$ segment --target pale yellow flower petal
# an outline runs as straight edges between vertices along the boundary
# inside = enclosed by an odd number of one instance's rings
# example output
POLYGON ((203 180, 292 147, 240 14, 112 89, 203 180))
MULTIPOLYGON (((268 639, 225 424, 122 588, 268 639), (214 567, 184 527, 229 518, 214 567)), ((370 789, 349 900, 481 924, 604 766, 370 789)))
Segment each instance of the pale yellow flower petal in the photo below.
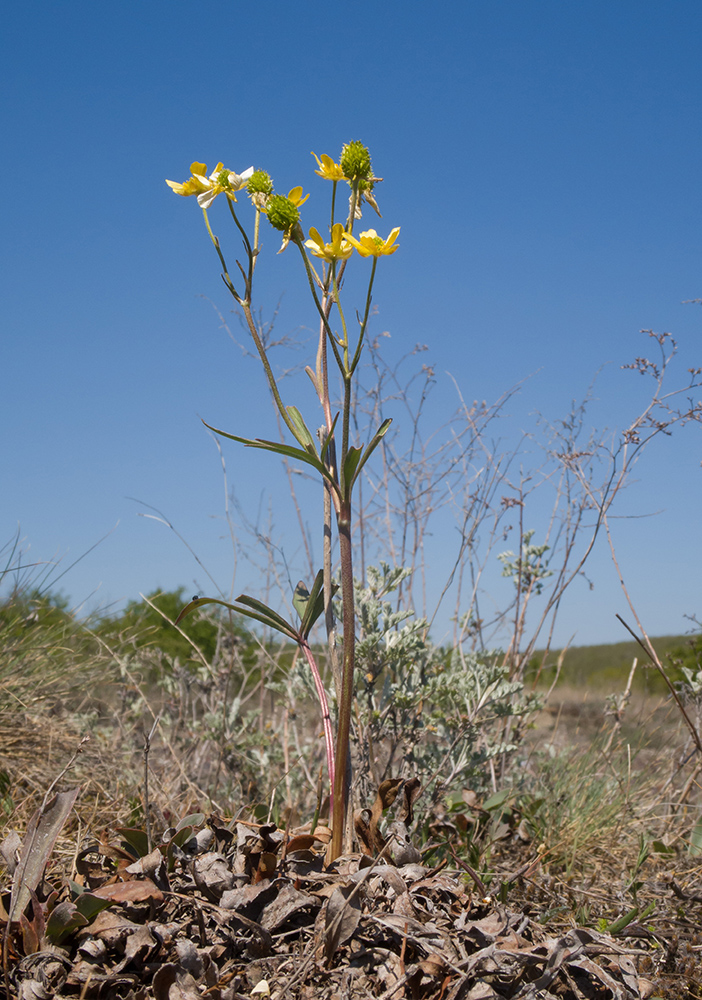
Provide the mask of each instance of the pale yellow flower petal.
POLYGON ((371 256, 376 257, 393 254, 399 247, 395 242, 400 231, 400 227, 395 227, 385 241, 378 235, 375 229, 371 229, 361 233, 358 239, 348 233, 344 235, 344 239, 354 247, 361 256, 367 257, 371 256))
POLYGON ((305 245, 313 255, 329 262, 342 259, 347 259, 353 253, 353 247, 345 244, 344 239, 345 234, 341 223, 336 223, 332 229, 332 242, 326 244, 317 230, 312 226, 309 231, 310 239, 306 241, 305 245))
POLYGON ((344 179, 344 175, 343 170, 339 164, 335 163, 331 157, 326 154, 322 154, 321 159, 313 152, 311 154, 315 159, 320 169, 314 171, 321 177, 334 181, 339 181, 344 179))
POLYGON ((174 192, 182 196, 196 195, 200 207, 206 210, 220 193, 224 193, 232 200, 236 201, 235 191, 239 190, 244 187, 249 178, 253 173, 253 167, 248 168, 241 175, 225 169, 222 162, 218 163, 213 172, 208 177, 206 164, 196 161, 190 165, 191 177, 183 183, 175 182, 168 180, 166 182, 174 192))
POLYGON ((288 199, 293 202, 294 205, 299 208, 309 197, 309 192, 303 199, 302 194, 303 189, 302 186, 296 186, 288 193, 288 199))

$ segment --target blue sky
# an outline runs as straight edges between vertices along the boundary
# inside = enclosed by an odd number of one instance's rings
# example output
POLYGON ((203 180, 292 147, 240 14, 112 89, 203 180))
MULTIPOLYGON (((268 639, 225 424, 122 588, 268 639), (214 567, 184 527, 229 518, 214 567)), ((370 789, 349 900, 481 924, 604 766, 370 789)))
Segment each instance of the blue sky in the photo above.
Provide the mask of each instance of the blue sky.
MULTIPOLYGON (((1 45, 6 194, 2 210, 2 542, 19 528, 33 559, 74 561, 108 532, 112 533, 59 582, 75 602, 112 605, 159 587, 208 591, 208 579, 171 530, 142 516, 150 505, 164 512, 225 591, 236 567, 225 525, 220 455, 198 418, 244 435, 276 433, 261 374, 221 330, 216 308, 237 328, 196 204, 173 196, 163 179, 185 180, 192 160, 269 169, 281 191, 300 183, 311 192, 304 223, 323 225, 329 187, 314 176, 310 150, 337 156, 343 142, 357 137, 369 145, 381 184, 379 230, 401 225, 400 252, 385 260, 375 290, 376 333, 388 331, 391 358, 423 342, 437 382, 427 417, 440 422, 457 401, 450 372, 468 399, 492 399, 531 375, 509 407, 508 436, 532 425, 536 409, 557 420, 604 364, 592 418, 599 427, 626 426, 642 399, 641 382, 619 367, 649 349, 640 329, 671 330, 681 345, 676 381, 702 358, 701 306, 681 303, 702 296, 700 213, 702 164, 700 39, 702 8, 692 0, 593 2, 487 0, 431 4, 322 2, 195 5, 173 0, 107 5, 24 1, 7 9, 1 45)), ((640 614, 652 635, 686 630, 685 614, 700 613, 700 433, 692 426, 651 448, 620 507, 614 539, 640 614)), ((595 588, 581 587, 565 602, 555 638, 581 643, 625 639, 614 613, 626 611, 604 546, 598 546, 589 573, 595 588)), ((269 511, 292 565, 300 550, 283 480, 273 466, 230 444, 224 448, 229 480, 247 511, 269 511)), ((282 294, 277 331, 309 337, 314 320, 291 252, 278 257, 273 235, 258 281, 258 304, 269 317, 282 294)), ((239 551, 234 587, 255 593, 262 584, 239 551)), ((431 557, 441 566, 446 541, 439 530, 431 557)), ((312 393, 299 381, 300 404, 313 408, 312 393)), ((538 526, 544 511, 529 512, 538 526)))

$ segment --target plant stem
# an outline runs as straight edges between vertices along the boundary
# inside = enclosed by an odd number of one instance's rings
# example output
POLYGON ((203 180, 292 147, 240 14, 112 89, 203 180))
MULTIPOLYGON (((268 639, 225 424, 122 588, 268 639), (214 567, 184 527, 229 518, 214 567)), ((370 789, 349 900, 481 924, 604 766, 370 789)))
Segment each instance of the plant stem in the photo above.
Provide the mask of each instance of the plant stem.
POLYGON ((335 758, 333 736, 327 696, 318 668, 310 647, 306 640, 300 638, 298 641, 310 667, 321 707, 326 749, 331 798, 330 807, 330 813, 333 812, 335 783, 335 758))
MULTIPOLYGON (((306 272, 311 293, 320 317, 321 321, 328 336, 338 365, 342 372, 344 369, 343 361, 339 352, 336 340, 329 324, 327 308, 322 306, 319 300, 316 289, 312 269, 306 254, 302 241, 299 240, 295 242, 301 253, 306 272)), ((326 290, 324 294, 325 304, 327 299, 326 290)))
POLYGON ((206 210, 202 209, 205 223, 208 233, 218 255, 223 271, 223 278, 226 285, 230 292, 238 303, 242 305, 242 300, 236 291, 229 275, 227 265, 220 246, 218 238, 214 234, 210 225, 208 215, 206 210))
POLYGON ((365 311, 363 319, 360 326, 359 339, 349 371, 353 375, 360 361, 362 348, 370 312, 372 300, 372 291, 378 259, 379 258, 373 256, 371 272, 367 293, 365 311))
POLYGON ((339 702, 336 761, 332 822, 332 838, 329 860, 333 861, 342 853, 349 792, 347 772, 350 759, 350 725, 354 686, 355 650, 355 616, 351 535, 351 503, 349 498, 344 497, 338 517, 339 547, 341 566, 342 601, 343 613, 343 665, 341 698, 339 702))
POLYGON ((251 334, 260 357, 277 408, 283 420, 295 439, 304 446, 304 442, 300 441, 298 434, 283 402, 263 344, 258 332, 249 302, 241 301, 241 305, 251 334))

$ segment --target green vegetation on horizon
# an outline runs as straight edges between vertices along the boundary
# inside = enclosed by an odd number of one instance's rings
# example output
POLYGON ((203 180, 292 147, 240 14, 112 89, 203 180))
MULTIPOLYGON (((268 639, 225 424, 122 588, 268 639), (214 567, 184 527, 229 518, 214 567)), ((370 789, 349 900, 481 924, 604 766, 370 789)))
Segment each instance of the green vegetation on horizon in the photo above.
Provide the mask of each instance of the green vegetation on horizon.
MULTIPOLYGON (((174 621, 187 601, 185 586, 146 595, 149 601, 131 600, 121 612, 91 622, 91 629, 107 641, 119 635, 131 635, 134 646, 160 651, 168 661, 178 659, 183 664, 198 658, 193 648, 193 642, 210 663, 215 654, 220 630, 214 612, 198 619, 188 618, 176 629, 168 620, 174 621)), ((617 643, 571 646, 565 653, 558 684, 579 688, 594 686, 603 691, 618 691, 625 682, 634 658, 638 658, 639 666, 634 681, 634 689, 643 693, 665 693, 665 684, 636 642, 630 640, 617 643)), ((67 627, 74 631, 79 622, 69 608, 69 602, 63 595, 48 592, 31 591, 25 594, 9 596, 0 602, 0 625, 6 640, 14 632, 52 626, 60 629, 64 643, 67 627)), ((682 681, 681 668, 697 669, 702 658, 702 633, 652 637, 652 643, 673 681, 682 681)), ((539 679, 539 687, 552 684, 561 649, 548 652, 539 679)), ((251 641, 251 635, 240 621, 232 620, 231 632, 246 645, 251 641)), ((543 659, 543 651, 537 651, 531 661, 530 678, 535 678, 543 659)))
MULTIPOLYGON (((625 683, 634 659, 639 661, 632 689, 647 694, 664 694, 667 690, 665 683, 641 647, 633 640, 616 643, 577 646, 569 647, 564 656, 558 684, 579 688, 594 686, 602 693, 618 692, 625 683)), ((680 682, 683 678, 681 667, 696 669, 702 660, 702 634, 651 637, 652 644, 673 682, 680 682)), ((550 686, 554 678, 561 650, 549 650, 539 680, 539 686, 550 686)), ((533 680, 544 657, 543 651, 537 651, 530 664, 530 675, 533 680)))

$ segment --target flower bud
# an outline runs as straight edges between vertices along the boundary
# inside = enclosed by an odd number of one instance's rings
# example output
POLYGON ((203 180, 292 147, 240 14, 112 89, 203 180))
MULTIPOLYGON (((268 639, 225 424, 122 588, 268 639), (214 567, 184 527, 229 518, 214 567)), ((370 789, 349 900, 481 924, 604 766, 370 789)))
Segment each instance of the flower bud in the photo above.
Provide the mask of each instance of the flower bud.
POLYGON ((271 195, 273 192, 273 183, 269 174, 262 170, 256 170, 248 181, 247 188, 250 195, 256 194, 271 195))
POLYGON ((350 181, 365 179, 372 177, 371 158, 368 148, 359 141, 353 141, 344 145, 341 155, 340 164, 345 177, 350 181))
POLYGON ((287 197, 275 194, 270 196, 267 202, 266 210, 269 221, 274 228, 284 232, 290 232, 299 220, 300 216, 298 209, 294 203, 287 197))

